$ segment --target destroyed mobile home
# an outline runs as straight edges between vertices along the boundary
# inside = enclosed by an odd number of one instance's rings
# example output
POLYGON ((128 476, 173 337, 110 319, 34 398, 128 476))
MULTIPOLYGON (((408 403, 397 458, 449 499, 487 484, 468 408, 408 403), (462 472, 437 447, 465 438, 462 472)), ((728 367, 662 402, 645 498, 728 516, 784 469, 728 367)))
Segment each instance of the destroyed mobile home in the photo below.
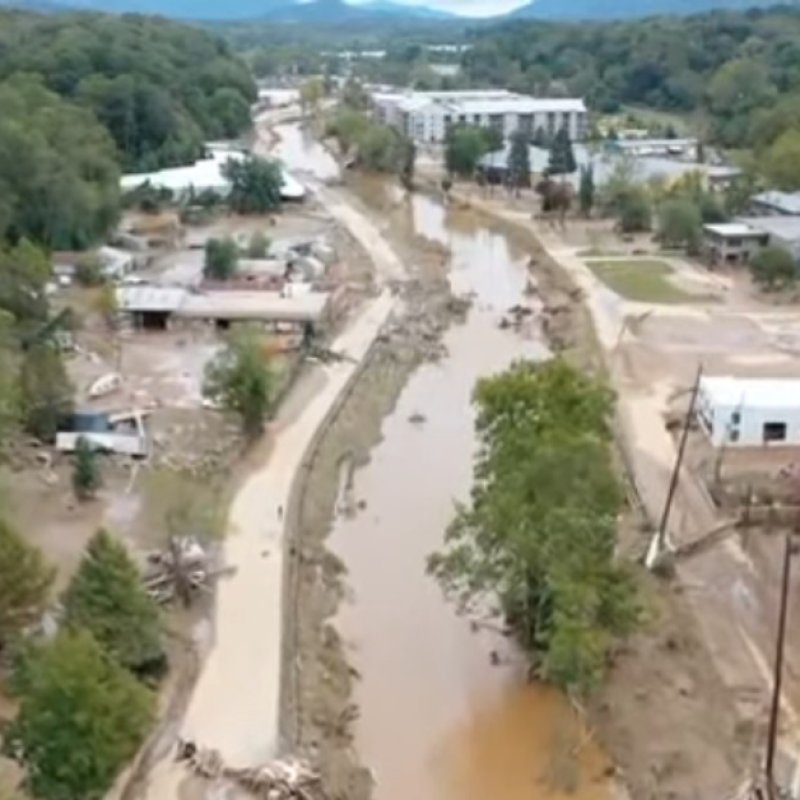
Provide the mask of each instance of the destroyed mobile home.
POLYGON ((87 412, 74 414, 62 423, 62 429, 57 432, 55 444, 56 450, 63 453, 73 453, 77 448, 80 440, 84 440, 96 451, 112 453, 142 458, 149 454, 149 441, 145 421, 149 412, 141 410, 131 410, 126 412, 112 413, 87 412))

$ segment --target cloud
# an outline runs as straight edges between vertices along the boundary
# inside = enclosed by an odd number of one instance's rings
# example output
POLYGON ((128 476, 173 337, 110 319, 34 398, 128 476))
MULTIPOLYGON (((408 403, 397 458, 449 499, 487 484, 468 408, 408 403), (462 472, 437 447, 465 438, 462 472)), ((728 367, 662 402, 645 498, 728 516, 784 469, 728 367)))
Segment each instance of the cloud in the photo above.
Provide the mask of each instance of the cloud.
MULTIPOLYGON (((524 4, 526 0, 393 0, 406 5, 419 5, 438 9, 465 16, 474 17, 492 16, 508 12, 524 4)), ((366 2, 369 0, 348 0, 352 2, 366 2)))

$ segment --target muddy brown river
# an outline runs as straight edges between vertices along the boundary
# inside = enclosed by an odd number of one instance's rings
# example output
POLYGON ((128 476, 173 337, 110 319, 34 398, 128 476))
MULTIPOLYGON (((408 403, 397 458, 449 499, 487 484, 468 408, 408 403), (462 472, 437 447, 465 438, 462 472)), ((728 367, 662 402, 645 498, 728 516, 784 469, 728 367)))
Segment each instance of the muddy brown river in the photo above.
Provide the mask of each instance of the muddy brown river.
MULTIPOLYGON (((406 201, 408 224, 416 232, 445 245, 450 250, 450 279, 456 294, 471 293, 475 300, 465 323, 453 326, 445 336, 448 357, 417 369, 400 395, 394 412, 384 420, 381 441, 372 451, 369 463, 355 472, 351 494, 362 511, 336 518, 329 544, 346 565, 347 596, 335 621, 346 643, 350 660, 360 675, 354 698, 361 713, 354 726, 360 760, 374 772, 376 800, 538 800, 570 796, 582 800, 601 800, 612 794, 604 775, 609 763, 560 692, 525 681, 523 660, 512 644, 486 625, 476 629, 445 599, 436 583, 425 572, 425 557, 439 546, 457 500, 468 498, 475 445, 470 397, 476 379, 500 371, 516 358, 543 358, 548 354, 536 324, 523 331, 501 330, 498 324, 506 309, 523 300, 528 255, 481 221, 421 194, 406 201), (423 424, 408 421, 413 414, 425 415, 423 424), (500 656, 500 665, 491 664, 492 650, 500 656)), ((292 126, 278 126, 285 143, 278 151, 290 167, 309 170, 322 158, 320 178, 330 177, 328 157, 292 126)))

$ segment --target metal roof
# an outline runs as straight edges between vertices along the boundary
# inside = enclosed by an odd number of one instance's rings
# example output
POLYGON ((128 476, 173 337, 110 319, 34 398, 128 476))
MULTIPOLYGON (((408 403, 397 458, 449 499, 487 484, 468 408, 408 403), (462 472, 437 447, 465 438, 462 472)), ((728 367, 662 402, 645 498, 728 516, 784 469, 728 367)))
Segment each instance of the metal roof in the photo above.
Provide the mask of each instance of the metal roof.
POLYGON ((247 320, 299 322, 313 322, 318 320, 324 312, 329 299, 329 293, 313 292, 290 294, 268 291, 220 290, 189 294, 178 312, 178 316, 192 318, 234 320, 247 320))
POLYGON ((737 220, 759 231, 789 242, 800 242, 800 216, 786 216, 739 217, 737 220))
POLYGON ((699 389, 711 405, 717 407, 768 408, 777 409, 800 408, 800 379, 788 378, 742 378, 731 376, 702 376, 699 389))
POLYGON ((800 215, 800 192, 767 191, 755 195, 752 199, 755 203, 772 208, 786 214, 791 214, 800 215))
POLYGON ((117 304, 120 310, 132 312, 174 312, 184 303, 188 293, 185 289, 178 287, 165 287, 149 285, 138 285, 136 286, 121 286, 116 289, 117 304))

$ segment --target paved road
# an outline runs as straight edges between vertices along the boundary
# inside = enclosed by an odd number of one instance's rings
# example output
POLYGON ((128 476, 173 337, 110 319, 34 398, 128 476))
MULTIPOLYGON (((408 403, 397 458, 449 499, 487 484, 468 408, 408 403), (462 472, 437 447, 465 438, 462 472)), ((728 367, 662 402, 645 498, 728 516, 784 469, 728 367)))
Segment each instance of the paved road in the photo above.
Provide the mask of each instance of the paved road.
MULTIPOLYGON (((214 644, 206 660, 183 721, 173 726, 162 740, 163 756, 151 772, 145 797, 149 800, 175 800, 183 771, 173 763, 171 747, 176 734, 220 751, 225 761, 234 766, 254 766, 272 757, 277 748, 281 658, 284 546, 286 531, 280 510, 287 507, 291 489, 312 439, 354 376, 379 332, 392 313, 395 302, 388 288, 378 297, 368 302, 331 347, 351 358, 345 361, 317 367, 315 381, 321 372, 325 384, 288 426, 280 431, 266 462, 247 480, 232 503, 224 549, 225 563, 237 570, 232 577, 221 581, 217 589, 214 644)), ((342 223, 371 255, 380 284, 404 277, 403 265, 370 220, 347 204, 339 193, 319 187, 321 199, 333 217, 342 223)))

